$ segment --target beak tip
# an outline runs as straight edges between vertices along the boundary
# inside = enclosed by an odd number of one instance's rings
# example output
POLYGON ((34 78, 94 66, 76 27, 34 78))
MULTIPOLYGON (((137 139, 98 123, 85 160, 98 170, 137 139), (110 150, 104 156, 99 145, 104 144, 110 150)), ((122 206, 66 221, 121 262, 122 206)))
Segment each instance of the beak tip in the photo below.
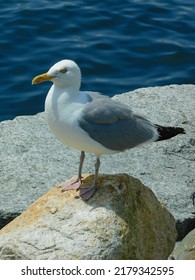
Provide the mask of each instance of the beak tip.
POLYGON ((35 79, 34 77, 31 83, 32 83, 32 85, 39 83, 38 82, 38 80, 36 76, 35 79))
POLYGON ((33 85, 37 84, 38 83, 40 82, 35 78, 34 78, 31 83, 33 85))

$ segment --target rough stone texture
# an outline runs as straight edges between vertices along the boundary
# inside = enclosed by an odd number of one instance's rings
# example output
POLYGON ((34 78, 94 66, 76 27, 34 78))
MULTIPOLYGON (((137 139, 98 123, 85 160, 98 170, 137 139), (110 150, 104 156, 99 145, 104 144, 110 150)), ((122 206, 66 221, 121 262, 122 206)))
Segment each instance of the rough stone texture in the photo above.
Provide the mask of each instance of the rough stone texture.
MULTIPOLYGON (((164 125, 178 125, 184 127, 186 131, 187 135, 180 135, 167 141, 157 142, 121 153, 110 156, 102 156, 101 163, 100 172, 109 174, 123 172, 138 178, 153 190, 158 199, 166 205, 176 219, 179 232, 180 239, 194 227, 195 216, 191 196, 194 191, 195 175, 195 85, 172 85, 171 86, 147 88, 139 89, 129 93, 116 96, 114 98, 129 105, 136 112, 144 115, 156 123, 164 125)), ((1 150, 0 163, 0 221, 1 227, 24 210, 34 201, 55 185, 77 174, 79 158, 79 152, 63 145, 56 140, 49 130, 43 113, 33 116, 28 116, 18 117, 12 121, 7 121, 0 123, 0 146, 1 150)), ((94 173, 94 156, 88 153, 85 160, 83 173, 94 173)))
MULTIPOLYGON (((0 231, 0 259, 167 259, 174 246, 177 234, 174 218, 157 199, 151 190, 143 185, 139 180, 124 174, 101 176, 98 180, 98 184, 99 188, 95 195, 89 201, 85 202, 77 196, 76 191, 61 192, 59 187, 55 187, 35 202, 24 212, 0 231)), ((88 186, 93 183, 93 175, 86 175, 84 178, 84 186, 88 186)))
POLYGON ((188 233, 187 236, 180 242, 179 242, 175 248, 170 256, 170 259, 179 260, 195 260, 195 229, 188 233))

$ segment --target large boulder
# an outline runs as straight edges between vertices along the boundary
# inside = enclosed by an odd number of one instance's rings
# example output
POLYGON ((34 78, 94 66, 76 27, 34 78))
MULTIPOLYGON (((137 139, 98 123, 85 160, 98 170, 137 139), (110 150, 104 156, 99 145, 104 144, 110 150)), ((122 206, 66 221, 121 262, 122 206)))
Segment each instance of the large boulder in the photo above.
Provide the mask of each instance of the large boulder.
MULTIPOLYGON (((195 131, 194 127, 195 119, 195 101, 194 97, 195 85, 171 85, 171 86, 147 88, 139 89, 129 93, 117 95, 113 98, 130 106, 135 112, 146 116, 156 123, 169 126, 180 126, 184 127, 186 131, 186 135, 179 135, 169 140, 153 143, 118 154, 102 157, 101 162, 100 172, 105 173, 126 173, 138 178, 145 184, 150 187, 161 202, 164 203, 174 216, 177 221, 177 225, 180 240, 190 230, 194 227, 195 217, 191 196, 194 191, 195 171, 195 131)), ((77 174, 79 158, 79 152, 63 145, 55 139, 49 129, 44 115, 46 114, 42 113, 35 116, 26 116, 18 117, 12 121, 0 122, 0 147, 1 151, 0 164, 0 226, 3 226, 27 208, 32 203, 55 185, 77 174)), ((92 154, 87 154, 85 161, 83 173, 94 173, 94 158, 92 154)))
MULTIPOLYGON (((158 200, 150 189, 142 185, 139 180, 124 174, 110 175, 100 176, 98 180, 98 190, 94 196, 87 202, 78 197, 77 192, 73 191, 61 192, 59 187, 55 187, 35 202, 24 212, 0 231, 0 259, 103 259, 167 259, 174 246, 177 235, 174 218, 158 200)), ((84 187, 93 183, 93 175, 88 175, 84 177, 84 187)))

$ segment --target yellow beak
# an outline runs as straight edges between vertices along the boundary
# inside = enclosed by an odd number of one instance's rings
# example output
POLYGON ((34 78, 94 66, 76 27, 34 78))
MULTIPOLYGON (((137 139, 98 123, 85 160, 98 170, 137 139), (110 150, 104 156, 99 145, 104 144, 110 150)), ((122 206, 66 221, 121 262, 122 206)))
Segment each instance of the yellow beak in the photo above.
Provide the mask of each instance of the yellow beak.
POLYGON ((51 76, 46 73, 39 75, 35 77, 32 81, 32 84, 36 84, 46 81, 48 81, 56 77, 57 76, 51 76))

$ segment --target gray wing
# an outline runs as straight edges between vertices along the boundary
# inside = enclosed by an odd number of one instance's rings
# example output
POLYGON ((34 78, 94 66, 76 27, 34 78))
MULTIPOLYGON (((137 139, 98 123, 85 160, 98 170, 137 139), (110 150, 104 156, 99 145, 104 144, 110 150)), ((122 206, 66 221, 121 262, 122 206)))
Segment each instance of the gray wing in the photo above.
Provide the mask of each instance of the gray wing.
POLYGON ((107 97, 99 95, 95 93, 88 93, 90 98, 90 102, 86 106, 83 112, 82 118, 79 123, 82 129, 88 133, 90 137, 101 144, 105 147, 112 150, 121 151, 132 148, 143 143, 148 141, 154 137, 156 130, 154 126, 151 122, 144 118, 138 115, 134 115, 130 108, 111 99, 107 97))

